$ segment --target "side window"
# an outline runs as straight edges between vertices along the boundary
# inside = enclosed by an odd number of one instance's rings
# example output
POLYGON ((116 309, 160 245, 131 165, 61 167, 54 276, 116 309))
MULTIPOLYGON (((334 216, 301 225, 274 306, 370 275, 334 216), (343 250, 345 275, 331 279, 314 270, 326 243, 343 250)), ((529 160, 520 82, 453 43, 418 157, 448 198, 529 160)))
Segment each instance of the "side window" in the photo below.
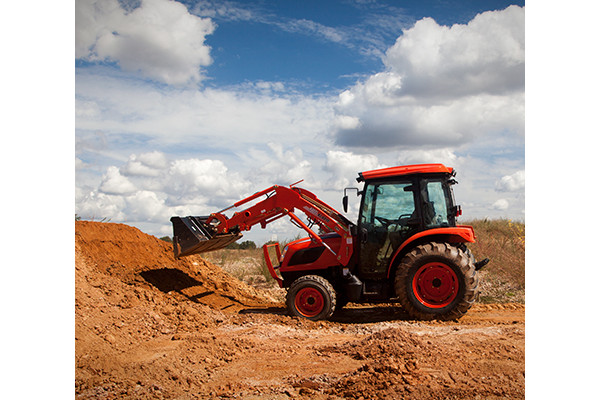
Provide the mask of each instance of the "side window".
POLYGON ((424 204, 423 211, 426 227, 439 226, 449 226, 448 215, 448 209, 447 198, 441 181, 428 181, 426 185, 426 195, 424 198, 424 204))
POLYGON ((383 225, 381 221, 377 217, 389 220, 397 220, 401 218, 409 218, 415 210, 413 192, 404 190, 405 187, 410 186, 410 182, 405 183, 383 184, 374 184, 367 187, 365 193, 365 201, 363 207, 361 221, 368 224, 373 224, 377 226, 383 225))

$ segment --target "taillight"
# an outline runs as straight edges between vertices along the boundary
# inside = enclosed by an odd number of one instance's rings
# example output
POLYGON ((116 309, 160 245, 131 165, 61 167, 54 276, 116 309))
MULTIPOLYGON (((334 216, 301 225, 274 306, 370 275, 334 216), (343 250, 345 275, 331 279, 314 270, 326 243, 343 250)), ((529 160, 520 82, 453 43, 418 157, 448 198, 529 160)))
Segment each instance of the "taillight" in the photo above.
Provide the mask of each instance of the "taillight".
POLYGON ((455 217, 458 217, 462 215, 462 209, 460 205, 458 205, 454 208, 456 208, 456 212, 455 217))

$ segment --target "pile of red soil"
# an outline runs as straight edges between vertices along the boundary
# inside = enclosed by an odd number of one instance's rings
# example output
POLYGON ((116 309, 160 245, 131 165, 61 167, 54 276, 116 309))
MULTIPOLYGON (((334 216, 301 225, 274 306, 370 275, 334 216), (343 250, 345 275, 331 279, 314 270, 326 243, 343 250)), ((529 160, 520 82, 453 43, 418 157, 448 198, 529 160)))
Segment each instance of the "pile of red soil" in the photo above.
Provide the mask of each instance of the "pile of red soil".
POLYGON ((508 340, 488 337, 482 335, 481 340, 474 341, 470 338, 455 338, 450 335, 446 338, 424 339, 401 328, 391 328, 374 334, 359 342, 346 344, 335 350, 358 360, 364 360, 365 364, 335 383, 328 393, 346 398, 380 399, 385 398, 413 398, 426 400, 474 398, 521 398, 523 394, 524 377, 521 373, 523 359, 521 351, 508 340), (448 338, 452 338, 450 343, 446 342, 448 338))
MULTIPOLYGON (((174 387, 200 387, 204 372, 186 370, 186 377, 180 377, 175 371, 185 371, 176 365, 191 350, 180 346, 190 334, 195 337, 192 351, 197 362, 227 356, 208 332, 206 338, 199 333, 212 329, 231 313, 253 306, 269 306, 274 304, 269 298, 197 256, 176 260, 173 255, 171 244, 144 233, 135 228, 120 224, 77 221, 75 228, 75 342, 76 369, 75 376, 77 398, 111 399, 116 398, 165 398, 165 381, 174 387)), ((180 393, 170 387, 168 393, 180 393)))
POLYGON ((267 306, 274 301, 231 276, 218 267, 207 262, 198 256, 191 256, 177 260, 173 255, 171 244, 144 233, 133 227, 122 224, 76 221, 76 255, 87 262, 93 270, 82 271, 84 275, 90 277, 95 276, 114 277, 127 284, 137 288, 157 289, 178 299, 185 299, 210 306, 215 309, 236 311, 247 306, 267 306))

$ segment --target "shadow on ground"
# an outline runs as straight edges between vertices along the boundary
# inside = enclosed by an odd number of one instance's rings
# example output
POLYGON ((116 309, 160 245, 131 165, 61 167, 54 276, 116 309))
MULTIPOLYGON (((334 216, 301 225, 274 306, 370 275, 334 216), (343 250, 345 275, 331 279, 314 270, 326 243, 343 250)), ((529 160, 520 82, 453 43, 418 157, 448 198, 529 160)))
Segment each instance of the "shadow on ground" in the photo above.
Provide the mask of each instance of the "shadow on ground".
POLYGON ((169 293, 174 291, 184 296, 190 300, 197 303, 202 303, 201 299, 207 296, 213 295, 215 292, 211 290, 203 290, 199 293, 192 295, 184 293, 183 290, 196 287, 198 288, 202 288, 202 283, 180 270, 171 268, 164 268, 140 272, 140 275, 149 283, 164 293, 169 293))
MULTIPOLYGON (((407 313, 399 306, 391 306, 387 305, 373 305, 352 307, 344 308, 335 312, 328 321, 348 324, 357 323, 368 323, 385 322, 411 319, 407 313)), ((283 307, 267 307, 265 308, 247 308, 240 311, 240 314, 259 314, 282 315, 287 315, 287 310, 283 307)))
POLYGON ((347 323, 367 323, 384 322, 410 319, 409 315, 400 307, 386 304, 387 305, 373 305, 354 307, 347 307, 334 313, 334 315, 329 319, 334 322, 347 323))

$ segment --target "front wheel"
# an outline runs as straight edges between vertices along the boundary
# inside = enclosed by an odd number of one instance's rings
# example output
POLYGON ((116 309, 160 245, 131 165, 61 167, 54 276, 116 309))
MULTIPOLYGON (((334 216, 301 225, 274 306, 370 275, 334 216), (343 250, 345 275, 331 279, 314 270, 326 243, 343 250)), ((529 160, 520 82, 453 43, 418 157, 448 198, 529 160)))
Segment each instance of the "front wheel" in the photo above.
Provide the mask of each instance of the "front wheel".
POLYGON ((320 276, 314 275, 307 275, 297 279, 291 284, 286 297, 286 303, 289 313, 293 316, 303 317, 312 320, 318 320, 330 318, 336 307, 336 293, 333 287, 328 280, 320 276))
POLYGON ((463 316, 476 300, 478 293, 478 277, 472 259, 466 252, 455 246, 445 243, 428 243, 416 247, 402 259, 396 271, 395 290, 401 304, 412 318, 424 320, 430 320, 434 319, 447 320, 457 319, 463 316))

